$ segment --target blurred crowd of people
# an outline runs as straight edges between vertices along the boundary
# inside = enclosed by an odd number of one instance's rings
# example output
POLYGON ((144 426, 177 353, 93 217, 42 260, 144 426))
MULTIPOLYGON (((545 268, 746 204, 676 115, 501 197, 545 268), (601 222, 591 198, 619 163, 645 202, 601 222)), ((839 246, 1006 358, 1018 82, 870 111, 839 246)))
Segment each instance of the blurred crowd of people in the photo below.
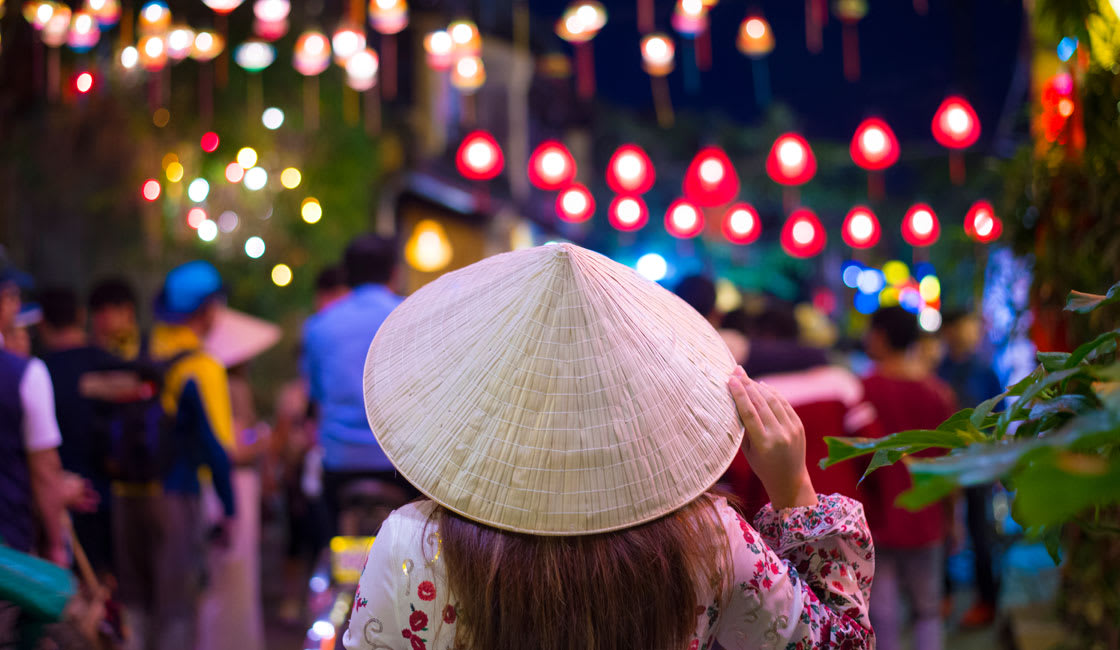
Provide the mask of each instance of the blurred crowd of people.
MULTIPOLYGON (((317 278, 314 311, 304 325, 300 346, 300 376, 280 386, 268 425, 257 415, 245 365, 280 338, 280 328, 225 307, 223 278, 208 262, 193 261, 169 271, 153 301, 150 327, 141 326, 146 304, 125 278, 96 281, 84 299, 69 287, 33 288, 30 278, 9 266, 0 269, 0 475, 0 536, 8 547, 84 572, 83 597, 97 604, 104 647, 259 650, 265 645, 260 572, 262 503, 280 501, 288 525, 284 596, 274 618, 305 626, 304 594, 311 565, 340 525, 341 506, 352 489, 373 487, 383 504, 404 504, 419 493, 394 471, 368 427, 361 386, 366 352, 380 325, 403 299, 393 291, 397 243, 371 234, 355 238, 337 265, 323 269, 317 278)), ((945 557, 969 536, 978 595, 960 623, 985 626, 994 618, 998 588, 992 556, 992 486, 972 488, 945 502, 913 513, 896 505, 896 498, 910 486, 909 474, 898 464, 879 469, 860 481, 867 464, 845 463, 821 470, 816 461, 827 455, 825 436, 877 437, 904 430, 935 428, 960 406, 971 406, 1002 391, 1000 383, 979 354, 982 325, 975 313, 948 315, 937 342, 923 334, 914 315, 897 307, 874 312, 862 341, 863 364, 831 348, 810 346, 792 306, 771 299, 725 314, 717 312, 713 282, 697 275, 681 281, 676 292, 718 328, 749 375, 777 388, 804 421, 812 479, 819 492, 849 495, 863 502, 877 548, 871 613, 880 649, 900 648, 907 614, 916 650, 940 649, 946 600, 945 557)), ((768 501, 761 484, 740 456, 723 481, 750 517, 768 501)), ((25 614, 0 593, 0 640, 15 638, 25 614)))
MULTIPOLYGON (((876 438, 907 430, 935 429, 957 411, 1002 393, 1002 385, 981 353, 983 325, 978 314, 964 311, 947 314, 938 336, 922 331, 916 315, 900 307, 884 307, 870 315, 859 349, 846 352, 818 345, 823 337, 809 335, 793 305, 768 297, 724 315, 716 309, 716 286, 704 276, 689 276, 677 285, 677 294, 706 317, 721 333, 749 376, 771 385, 791 403, 804 425, 811 478, 819 494, 840 493, 862 501, 876 546, 876 563, 871 602, 871 617, 880 650, 912 647, 918 650, 935 650, 943 647, 943 621, 953 609, 946 563, 947 554, 962 549, 967 539, 972 558, 976 598, 958 620, 963 627, 980 627, 994 622, 998 595, 997 572, 994 566, 993 485, 980 486, 915 512, 898 505, 897 499, 913 485, 903 463, 879 468, 863 478, 870 461, 841 463, 823 469, 817 462, 828 455, 825 436, 876 438), (913 640, 902 643, 906 628, 913 640)), ((740 498, 745 515, 752 516, 768 502, 767 495, 743 458, 737 458, 725 478, 726 488, 740 498)))

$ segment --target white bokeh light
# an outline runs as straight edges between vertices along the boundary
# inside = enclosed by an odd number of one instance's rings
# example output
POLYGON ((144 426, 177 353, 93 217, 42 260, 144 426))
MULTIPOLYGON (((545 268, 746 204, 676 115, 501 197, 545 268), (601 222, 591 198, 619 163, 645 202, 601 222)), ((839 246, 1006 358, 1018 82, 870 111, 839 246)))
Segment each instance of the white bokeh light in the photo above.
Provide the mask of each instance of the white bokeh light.
POLYGON ((210 187, 208 182, 204 179, 200 178, 196 178, 189 184, 187 192, 189 199, 196 203, 200 203, 206 200, 208 196, 210 187))
POLYGON ((636 269, 640 275, 654 282, 659 281, 665 277, 667 273, 667 262, 661 255, 654 253, 647 253, 638 259, 636 265, 636 269))
POLYGON ((262 115, 262 122, 265 127, 270 130, 276 130, 283 124, 285 117, 284 113, 280 108, 274 107, 270 107, 265 109, 262 115))
POLYGON ((245 253, 249 258, 257 259, 264 255, 266 248, 264 240, 258 236, 252 236, 245 241, 244 248, 245 253))
POLYGON ((208 219, 203 221, 198 227, 197 232, 199 238, 203 241, 209 242, 214 240, 217 236, 218 232, 218 225, 213 221, 208 219))
POLYGON ((245 187, 253 192, 261 189, 267 184, 268 176, 266 170, 260 167, 252 167, 246 171, 243 180, 245 187))

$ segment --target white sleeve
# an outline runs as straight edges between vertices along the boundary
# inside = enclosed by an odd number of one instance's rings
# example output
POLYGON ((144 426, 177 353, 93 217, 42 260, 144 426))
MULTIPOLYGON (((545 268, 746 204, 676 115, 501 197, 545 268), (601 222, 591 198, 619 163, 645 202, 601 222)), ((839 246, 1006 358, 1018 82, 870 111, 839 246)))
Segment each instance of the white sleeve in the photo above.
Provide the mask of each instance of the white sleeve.
POLYGON ((39 358, 31 358, 20 383, 20 395, 23 413, 22 422, 22 430, 24 443, 27 453, 31 453, 56 448, 61 445, 61 435, 56 417, 54 395, 50 375, 44 363, 39 358))

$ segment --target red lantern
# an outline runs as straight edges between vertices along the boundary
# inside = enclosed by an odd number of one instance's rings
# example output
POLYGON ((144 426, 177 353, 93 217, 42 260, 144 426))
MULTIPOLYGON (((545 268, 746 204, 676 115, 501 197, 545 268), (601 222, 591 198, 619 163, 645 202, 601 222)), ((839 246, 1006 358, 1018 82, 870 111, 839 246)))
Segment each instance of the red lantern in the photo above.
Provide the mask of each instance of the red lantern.
POLYGON ((606 176, 607 182, 612 191, 621 194, 643 194, 651 188, 655 179, 655 170, 646 152, 637 145, 627 144, 618 148, 609 161, 606 176))
POLYGON ((576 223, 585 221, 592 216, 595 209, 595 200, 589 191, 584 185, 576 183, 570 186, 558 194, 556 204, 556 210, 558 217, 565 221, 576 223))
POLYGON ((893 131, 886 122, 878 118, 867 118, 857 128, 850 144, 850 153, 853 160, 860 167, 867 170, 882 170, 891 166, 899 159, 899 146, 898 141, 893 131))
POLYGON ((936 141, 943 146, 952 149, 963 149, 967 148, 976 142, 980 134, 980 124, 976 113, 969 103, 964 99, 958 96, 951 96, 944 100, 935 114, 932 123, 932 131, 936 141))
POLYGON ((904 240, 912 246, 919 247, 929 246, 936 242, 939 237, 940 231, 939 223, 935 213, 929 205, 923 203, 919 203, 912 206, 904 217, 901 230, 904 240))
POLYGON ((666 213, 665 220, 666 228, 671 235, 680 238, 691 238, 697 236, 704 228, 704 216, 699 206, 686 199, 679 199, 671 203, 666 213))
POLYGON ((806 208, 799 208, 790 215, 783 227, 780 238, 783 249, 791 256, 801 258, 807 258, 819 254, 824 248, 827 238, 825 230, 816 215, 810 210, 806 208))
POLYGON ((757 240, 761 233, 761 225, 757 211, 750 205, 746 203, 735 203, 728 208, 723 217, 722 230, 725 237, 732 243, 743 245, 749 244, 757 240))
POLYGON ((530 156, 528 169, 529 179, 533 185, 543 190, 557 190, 570 184, 576 175, 576 164, 571 154, 564 145, 556 141, 546 141, 537 147, 530 156))
POLYGON ((621 231, 627 232, 639 230, 648 223, 649 213, 648 208, 643 200, 637 196, 617 196, 609 206, 608 219, 611 225, 621 231))
POLYGON ((683 188, 685 196, 700 206, 709 207, 726 204, 737 196, 740 186, 738 176, 727 155, 722 149, 713 146, 703 148, 694 158, 686 172, 683 188))
POLYGON ((816 161, 812 151, 807 142, 803 137, 795 133, 786 133, 778 138, 774 143, 770 151, 766 165, 767 173, 775 182, 785 185, 800 185, 805 183, 813 177, 816 171, 816 161))
POLYGON ((485 131, 474 131, 466 136, 457 151, 456 161, 459 172, 466 178, 472 180, 488 180, 494 178, 502 171, 504 164, 503 154, 495 138, 485 131))
POLYGON ((994 210, 989 202, 981 200, 974 203, 967 214, 964 225, 964 230, 969 237, 981 243, 989 243, 998 239, 1002 232, 1002 222, 995 214, 994 210))
POLYGON ((853 208, 847 215, 842 226, 842 238, 849 247, 860 249, 869 248, 875 245, 880 240, 880 225, 877 218, 870 208, 861 205, 853 208))

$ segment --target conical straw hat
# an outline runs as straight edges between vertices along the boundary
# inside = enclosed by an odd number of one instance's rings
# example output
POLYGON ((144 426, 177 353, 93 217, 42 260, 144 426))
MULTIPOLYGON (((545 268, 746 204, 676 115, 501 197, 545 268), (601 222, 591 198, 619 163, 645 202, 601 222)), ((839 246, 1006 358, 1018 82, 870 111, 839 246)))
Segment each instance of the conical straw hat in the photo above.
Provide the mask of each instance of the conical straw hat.
POLYGON ((381 325, 367 355, 364 381, 367 417, 381 447, 403 476, 434 501, 477 522, 505 530, 541 535, 580 535, 622 529, 668 514, 699 496, 722 475, 738 450, 744 432, 726 384, 735 363, 722 339, 703 317, 674 295, 626 267, 576 245, 556 244, 497 255, 438 278, 401 303, 381 325))

